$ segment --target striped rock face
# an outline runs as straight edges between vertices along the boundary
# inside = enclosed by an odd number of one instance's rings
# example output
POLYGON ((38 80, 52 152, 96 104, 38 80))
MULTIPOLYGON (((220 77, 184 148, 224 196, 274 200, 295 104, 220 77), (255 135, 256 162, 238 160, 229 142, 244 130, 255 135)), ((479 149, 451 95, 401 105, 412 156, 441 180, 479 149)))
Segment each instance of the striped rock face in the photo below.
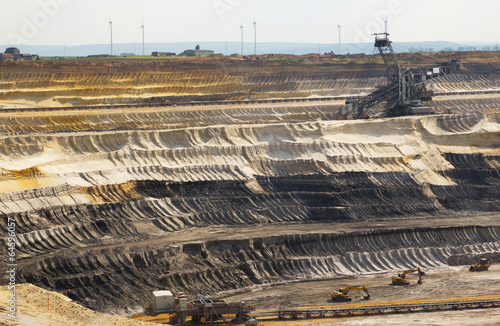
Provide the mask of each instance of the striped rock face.
MULTIPOLYGON (((191 295, 209 294, 284 281, 379 273, 419 266, 425 269, 444 269, 451 265, 474 263, 477 256, 487 256, 492 262, 500 261, 500 205, 500 114, 498 97, 494 94, 483 98, 439 98, 432 104, 443 111, 452 106, 454 114, 351 121, 334 120, 339 104, 330 103, 294 104, 289 103, 127 108, 0 112, 0 222, 5 229, 9 217, 16 222, 19 280, 61 292, 88 307, 103 311, 125 306, 133 307, 144 304, 150 291, 165 287, 182 289, 191 295)), ((440 82, 442 90, 455 89, 458 82, 476 87, 479 71, 457 80, 440 82)))

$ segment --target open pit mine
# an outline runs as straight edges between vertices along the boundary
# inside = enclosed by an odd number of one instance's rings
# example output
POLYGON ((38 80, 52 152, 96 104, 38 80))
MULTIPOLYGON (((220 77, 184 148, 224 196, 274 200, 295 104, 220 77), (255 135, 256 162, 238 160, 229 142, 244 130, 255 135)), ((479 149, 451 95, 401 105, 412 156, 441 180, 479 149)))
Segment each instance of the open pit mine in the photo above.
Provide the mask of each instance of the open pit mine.
MULTIPOLYGON (((16 285, 32 288, 18 299, 20 320, 50 319, 49 313, 63 315, 70 309, 51 310, 33 298, 46 298, 39 291, 58 292, 79 305, 98 312, 126 315, 142 313, 153 291, 166 289, 185 293, 191 300, 200 295, 234 302, 249 301, 258 309, 332 305, 330 291, 352 285, 366 285, 374 302, 492 296, 500 294, 500 61, 498 52, 460 54, 460 70, 428 80, 433 89, 432 101, 423 101, 428 112, 390 116, 383 114, 386 101, 360 108, 357 116, 347 116, 346 99, 358 103, 387 83, 387 65, 362 55, 348 57, 306 56, 284 61, 253 58, 238 61, 227 58, 160 60, 107 59, 0 63, 0 227, 7 231, 10 221, 15 224, 16 285), (423 284, 417 284, 416 276, 408 275, 410 286, 392 287, 391 276, 419 267, 424 271, 423 284), (484 257, 492 264, 488 271, 473 273, 468 268, 484 257)), ((457 321, 460 311, 419 314, 418 319, 457 321)), ((398 54, 399 64, 429 65, 415 54, 398 54)), ((473 316, 486 319, 500 314, 497 307, 473 316)), ((5 237, 0 252, 5 262, 10 249, 5 237)), ((448 53, 438 60, 458 59, 459 53, 448 53)), ((413 320, 406 314, 398 322, 413 320)))

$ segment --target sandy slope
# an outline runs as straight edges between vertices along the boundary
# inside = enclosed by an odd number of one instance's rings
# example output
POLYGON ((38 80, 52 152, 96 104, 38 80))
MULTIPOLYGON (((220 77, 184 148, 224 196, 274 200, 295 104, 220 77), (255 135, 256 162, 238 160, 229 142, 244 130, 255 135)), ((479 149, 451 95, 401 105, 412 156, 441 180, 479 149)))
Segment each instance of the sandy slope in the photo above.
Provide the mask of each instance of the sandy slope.
MULTIPOLYGON (((73 302, 65 296, 58 293, 45 290, 30 284, 18 284, 15 289, 17 314, 15 320, 8 316, 4 305, 0 306, 0 325, 50 326, 54 325, 95 326, 129 326, 152 325, 152 324, 133 320, 123 317, 113 316, 100 313, 87 309, 73 302)), ((0 302, 6 302, 10 292, 5 285, 0 288, 0 302)))

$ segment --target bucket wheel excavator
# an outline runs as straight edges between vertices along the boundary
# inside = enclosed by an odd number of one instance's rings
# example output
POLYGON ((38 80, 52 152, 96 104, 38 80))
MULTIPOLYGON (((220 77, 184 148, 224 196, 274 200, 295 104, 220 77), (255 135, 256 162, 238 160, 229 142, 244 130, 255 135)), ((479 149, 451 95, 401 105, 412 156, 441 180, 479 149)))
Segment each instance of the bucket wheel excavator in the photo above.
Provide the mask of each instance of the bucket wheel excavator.
POLYGON ((429 80, 444 75, 459 72, 461 63, 457 60, 449 60, 430 67, 404 67, 399 63, 392 46, 392 41, 388 40, 389 33, 376 33, 374 46, 378 49, 381 56, 387 68, 387 84, 374 92, 358 99, 350 99, 346 101, 345 112, 350 112, 348 118, 353 119, 379 117, 387 117, 434 113, 431 108, 424 105, 422 101, 431 101, 434 91, 433 87, 429 80), (368 113, 369 109, 382 102, 387 102, 382 112, 368 113))

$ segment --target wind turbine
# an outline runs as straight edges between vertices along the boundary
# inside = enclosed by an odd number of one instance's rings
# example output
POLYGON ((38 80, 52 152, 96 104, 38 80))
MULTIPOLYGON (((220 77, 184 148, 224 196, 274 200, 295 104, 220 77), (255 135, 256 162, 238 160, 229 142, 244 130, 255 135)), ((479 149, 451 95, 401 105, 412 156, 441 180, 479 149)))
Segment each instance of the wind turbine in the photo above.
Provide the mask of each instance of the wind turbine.
POLYGON ((244 45, 243 41, 244 43, 243 32, 243 28, 244 28, 242 24, 240 25, 241 31, 241 53, 242 57, 244 55, 243 53, 244 49, 244 45))
POLYGON ((385 34, 388 34, 388 19, 389 15, 388 14, 385 20, 383 20, 385 24, 385 34))
POLYGON ((341 53, 341 26, 339 23, 338 25, 339 41, 339 56, 341 53))
POLYGON ((254 55, 256 55, 257 49, 257 23, 254 17, 254 23, 253 21, 254 29, 254 55))
POLYGON ((111 40, 110 45, 111 53, 111 57, 113 54, 113 34, 112 25, 113 23, 109 17, 110 34, 111 36, 110 40, 111 40))
POLYGON ((145 39, 144 28, 145 28, 144 24, 144 20, 143 18, 141 26, 138 28, 141 29, 142 27, 142 53, 143 51, 142 55, 145 56, 145 39))

